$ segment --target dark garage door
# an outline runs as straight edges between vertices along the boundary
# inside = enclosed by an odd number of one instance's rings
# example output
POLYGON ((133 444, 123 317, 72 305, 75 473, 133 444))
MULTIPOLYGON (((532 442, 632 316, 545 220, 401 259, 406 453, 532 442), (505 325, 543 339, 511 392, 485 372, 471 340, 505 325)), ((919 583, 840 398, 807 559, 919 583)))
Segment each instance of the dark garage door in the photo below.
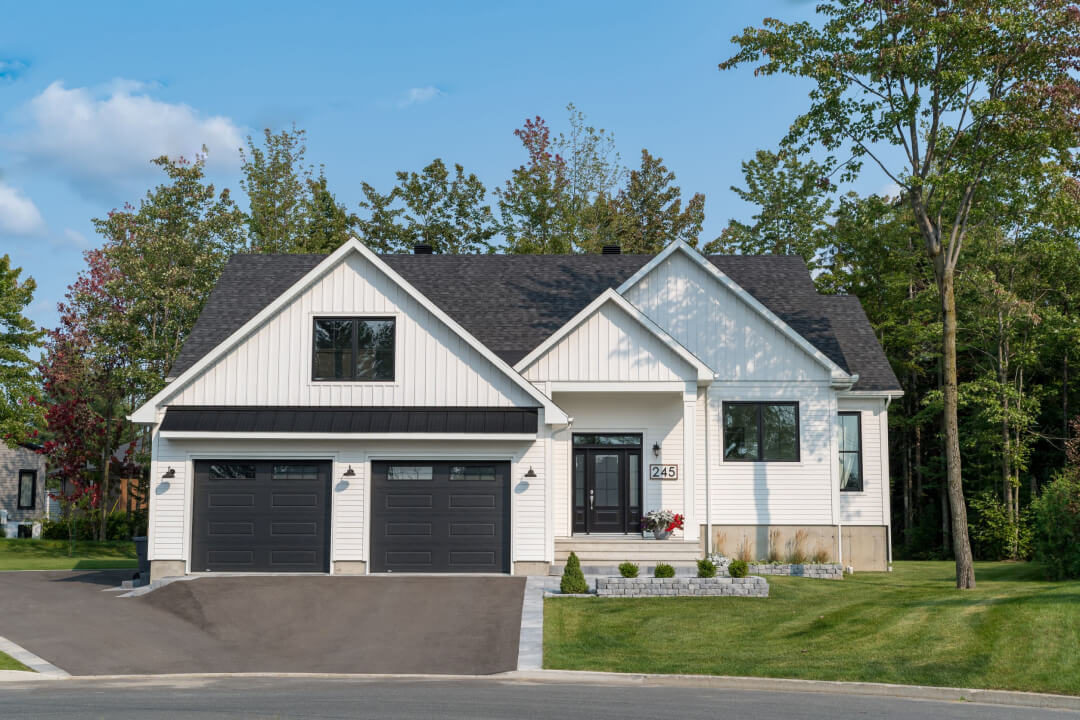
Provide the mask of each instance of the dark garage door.
POLYGON ((396 461, 372 463, 372 572, 509 572, 509 463, 465 462, 396 461))
POLYGON ((310 461, 236 461, 195 461, 194 499, 191 571, 221 571, 327 572, 329 568, 330 463, 310 461))

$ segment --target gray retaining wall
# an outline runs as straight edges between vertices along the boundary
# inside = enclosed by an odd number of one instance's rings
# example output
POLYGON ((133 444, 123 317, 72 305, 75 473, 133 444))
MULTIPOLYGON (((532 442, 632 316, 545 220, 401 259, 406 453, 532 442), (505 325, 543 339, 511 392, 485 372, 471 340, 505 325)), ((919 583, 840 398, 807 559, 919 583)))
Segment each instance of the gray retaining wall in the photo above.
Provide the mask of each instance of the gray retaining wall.
POLYGON ((840 564, 759 564, 753 563, 748 565, 748 572, 759 575, 777 575, 807 577, 817 579, 832 579, 839 580, 843 578, 843 570, 840 564))
POLYGON ((722 596, 767 597, 769 592, 768 582, 762 577, 749 576, 742 578, 721 577, 707 578, 626 578, 619 577, 597 578, 596 583, 597 595, 601 597, 652 597, 675 596, 722 596))

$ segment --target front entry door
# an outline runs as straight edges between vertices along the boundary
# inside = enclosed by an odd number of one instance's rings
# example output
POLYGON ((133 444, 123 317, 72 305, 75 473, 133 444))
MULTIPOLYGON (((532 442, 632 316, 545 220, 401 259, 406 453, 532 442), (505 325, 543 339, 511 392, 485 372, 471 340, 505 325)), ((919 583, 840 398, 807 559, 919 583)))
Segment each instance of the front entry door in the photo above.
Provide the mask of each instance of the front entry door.
POLYGON ((641 460, 640 435, 589 435, 575 436, 574 463, 574 532, 579 533, 634 533, 640 531, 641 506, 641 460), (621 441, 622 446, 614 444, 621 441))

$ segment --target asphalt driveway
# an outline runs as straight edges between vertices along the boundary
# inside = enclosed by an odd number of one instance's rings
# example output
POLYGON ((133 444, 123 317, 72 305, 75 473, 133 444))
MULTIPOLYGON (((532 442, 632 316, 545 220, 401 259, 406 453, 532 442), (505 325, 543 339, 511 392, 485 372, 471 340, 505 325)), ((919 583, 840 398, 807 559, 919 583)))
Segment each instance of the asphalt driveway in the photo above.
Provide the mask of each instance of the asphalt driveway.
POLYGON ((516 669, 524 579, 508 577, 394 577, 264 576, 204 578, 171 584, 139 598, 121 598, 108 589, 132 574, 128 571, 0 572, 0 634, 74 675, 145 674, 200 672, 310 672, 487 674, 516 669))

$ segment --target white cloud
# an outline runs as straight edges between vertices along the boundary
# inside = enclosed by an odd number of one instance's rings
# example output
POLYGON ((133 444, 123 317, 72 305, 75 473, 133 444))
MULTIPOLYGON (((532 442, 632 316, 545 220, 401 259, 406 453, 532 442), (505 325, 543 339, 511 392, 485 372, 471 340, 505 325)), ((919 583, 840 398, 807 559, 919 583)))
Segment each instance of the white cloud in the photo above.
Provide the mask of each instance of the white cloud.
POLYGON ((46 225, 42 216, 34 202, 24 195, 17 189, 0 181, 0 231, 19 236, 27 236, 41 234, 45 229, 46 225))
POLYGON ((87 238, 81 233, 70 228, 65 228, 62 234, 61 244, 72 246, 78 248, 85 248, 89 246, 87 238))
POLYGON ((185 104, 160 101, 147 94, 156 86, 120 79, 99 88, 67 88, 59 81, 51 84, 22 109, 29 124, 27 131, 12 144, 12 149, 21 154, 35 167, 48 167, 65 175, 76 187, 94 194, 101 182, 112 187, 126 187, 152 173, 149 161, 160 155, 193 157, 205 144, 209 150, 208 165, 235 168, 239 163, 238 149, 242 143, 242 132, 229 117, 208 116, 185 104))
POLYGON ((895 182, 890 181, 890 182, 883 186, 877 193, 878 196, 883 197, 896 198, 900 196, 902 192, 901 186, 895 182))
POLYGON ((398 107, 403 108, 413 105, 426 103, 445 95, 445 92, 434 86, 431 85, 427 86, 410 88, 398 103, 398 107))

